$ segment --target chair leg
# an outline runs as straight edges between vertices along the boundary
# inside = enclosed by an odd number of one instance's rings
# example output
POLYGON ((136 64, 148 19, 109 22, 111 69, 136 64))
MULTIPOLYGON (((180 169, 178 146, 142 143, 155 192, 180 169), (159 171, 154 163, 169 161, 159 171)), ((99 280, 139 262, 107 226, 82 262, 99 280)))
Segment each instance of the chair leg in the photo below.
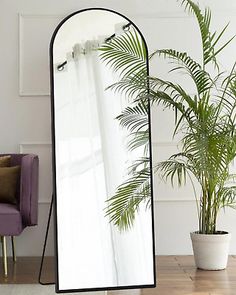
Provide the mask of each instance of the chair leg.
POLYGON ((6 240, 6 236, 3 236, 1 237, 2 241, 2 248, 3 264, 4 271, 4 275, 6 278, 8 274, 7 267, 7 249, 6 240))
POLYGON ((16 259, 15 244, 15 237, 13 236, 11 236, 12 251, 13 262, 15 263, 17 259, 16 259))

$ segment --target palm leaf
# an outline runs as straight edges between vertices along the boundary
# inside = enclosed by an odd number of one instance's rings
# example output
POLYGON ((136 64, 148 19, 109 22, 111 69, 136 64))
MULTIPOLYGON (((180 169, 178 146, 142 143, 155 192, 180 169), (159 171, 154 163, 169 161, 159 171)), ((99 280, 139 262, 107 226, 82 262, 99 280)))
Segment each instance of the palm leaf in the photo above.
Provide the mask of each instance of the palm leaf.
POLYGON ((210 10, 207 7, 204 11, 204 13, 201 12, 201 10, 197 4, 190 0, 181 0, 183 6, 184 4, 185 8, 185 9, 194 14, 198 22, 199 27, 201 35, 203 52, 203 63, 205 66, 208 62, 212 61, 216 67, 217 66, 218 66, 216 59, 214 55, 214 47, 212 47, 212 40, 214 36, 212 37, 210 32, 210 28, 211 14, 210 10))
POLYGON ((190 76, 195 84, 196 87, 199 95, 204 92, 209 90, 211 87, 213 83, 209 74, 201 68, 200 64, 195 61, 189 56, 188 56, 186 52, 181 52, 171 49, 161 49, 163 50, 158 50, 154 52, 151 56, 151 57, 156 54, 165 58, 170 58, 170 59, 175 61, 178 65, 182 65, 172 69, 171 71, 175 71, 177 70, 184 69, 190 76))
POLYGON ((124 109, 120 115, 115 118, 119 120, 121 127, 126 128, 132 132, 141 130, 149 125, 148 114, 148 106, 144 104, 141 100, 139 103, 133 106, 130 106, 124 109))
POLYGON ((114 38, 108 43, 104 43, 98 50, 101 51, 100 56, 101 60, 113 69, 114 72, 119 73, 122 78, 135 74, 133 73, 147 73, 147 64, 146 57, 147 57, 145 44, 144 42, 137 33, 135 29, 131 29, 131 30, 121 35, 114 38))
POLYGON ((132 74, 131 76, 125 76, 121 78, 120 79, 120 80, 107 87, 107 88, 115 92, 113 93, 118 93, 122 94, 126 96, 127 100, 129 100, 132 102, 136 102, 140 100, 147 100, 147 95, 149 91, 147 73, 145 72, 140 72, 136 74, 132 74))
POLYGON ((218 193, 218 194, 220 197, 219 202, 219 209, 221 208, 230 207, 234 209, 236 209, 236 185, 228 187, 223 187, 218 193))
POLYGON ((174 181, 176 176, 177 180, 177 182, 179 186, 180 186, 186 183, 186 179, 187 171, 188 167, 184 161, 174 159, 170 158, 170 159, 158 163, 156 167, 156 169, 160 171, 161 175, 162 178, 166 180, 169 178, 170 178, 172 186, 174 186, 174 181))
POLYGON ((144 202, 148 205, 150 201, 150 171, 148 168, 144 168, 144 169, 136 173, 121 185, 117 189, 115 195, 108 200, 108 205, 105 209, 106 213, 106 216, 109 216, 111 222, 115 225, 121 230, 126 230, 130 229, 133 225, 138 209, 139 211, 140 204, 144 202))
POLYGON ((133 150, 138 148, 142 146, 144 146, 144 151, 145 155, 148 151, 149 149, 149 129, 142 131, 137 131, 130 133, 128 139, 128 144, 127 146, 128 150, 133 151, 133 150))
POLYGON ((212 35, 210 31, 211 17, 211 12, 209 8, 205 8, 203 14, 202 12, 198 4, 197 4, 190 0, 180 0, 185 9, 194 14, 197 20, 201 35, 203 52, 203 68, 210 62, 212 62, 219 70, 219 66, 217 62, 216 57, 233 39, 235 37, 233 37, 229 40, 217 50, 215 49, 221 38, 226 30, 228 26, 228 25, 225 26, 218 36, 217 35, 215 31, 212 35))

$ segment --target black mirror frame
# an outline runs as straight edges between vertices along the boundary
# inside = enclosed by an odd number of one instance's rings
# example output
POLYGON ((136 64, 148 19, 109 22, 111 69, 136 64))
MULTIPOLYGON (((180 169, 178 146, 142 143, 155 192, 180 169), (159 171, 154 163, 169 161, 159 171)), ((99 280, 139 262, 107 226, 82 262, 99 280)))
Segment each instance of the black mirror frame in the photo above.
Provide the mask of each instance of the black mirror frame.
MULTIPOLYGON (((54 101, 54 77, 53 54, 53 47, 56 35, 63 24, 69 19, 75 15, 86 11, 93 10, 101 10, 106 11, 117 14, 125 19, 133 25, 140 35, 145 45, 146 51, 148 57, 148 49, 147 44, 143 35, 137 26, 128 18, 120 13, 110 9, 104 8, 91 8, 93 7, 79 10, 69 15, 62 20, 56 28, 53 34, 51 39, 49 52, 50 56, 50 73, 51 113, 51 125, 52 147, 52 156, 53 190, 54 216, 54 237, 55 259, 55 289, 56 293, 64 293, 98 291, 120 290, 131 289, 152 288, 156 288, 156 278, 155 245, 154 220, 154 210, 153 187, 152 157, 151 134, 151 114, 150 101, 149 104, 149 110, 148 115, 149 125, 150 161, 151 176, 150 180, 151 184, 151 208, 152 230, 152 235, 153 263, 153 284, 147 285, 133 285, 127 286, 107 287, 76 289, 64 290, 60 290, 59 287, 58 262, 58 236, 57 213, 57 199, 56 176, 56 165, 55 142, 55 124, 54 101)), ((149 61, 147 57, 147 75, 149 75, 149 61)))

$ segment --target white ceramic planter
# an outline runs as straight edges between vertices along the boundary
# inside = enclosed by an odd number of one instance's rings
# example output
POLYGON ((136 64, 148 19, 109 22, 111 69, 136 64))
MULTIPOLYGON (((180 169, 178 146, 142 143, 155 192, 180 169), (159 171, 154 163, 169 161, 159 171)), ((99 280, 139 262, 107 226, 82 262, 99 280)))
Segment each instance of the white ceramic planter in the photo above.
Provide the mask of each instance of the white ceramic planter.
POLYGON ((200 234, 196 232, 190 233, 194 255, 195 263, 198 268, 206 270, 221 270, 226 268, 228 259, 229 246, 231 235, 230 233, 226 232, 221 233, 217 234, 200 234))

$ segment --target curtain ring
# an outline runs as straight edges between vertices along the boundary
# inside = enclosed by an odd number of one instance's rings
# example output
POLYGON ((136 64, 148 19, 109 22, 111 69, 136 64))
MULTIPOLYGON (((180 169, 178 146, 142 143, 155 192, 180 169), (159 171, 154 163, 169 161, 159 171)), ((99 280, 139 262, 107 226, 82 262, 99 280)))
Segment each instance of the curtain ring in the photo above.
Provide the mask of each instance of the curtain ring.
POLYGON ((57 66, 57 70, 59 71, 63 71, 65 67, 65 66, 67 63, 67 61, 66 61, 62 63, 57 66))
POLYGON ((130 26, 131 24, 130 23, 125 25, 121 28, 126 32, 130 30, 130 26))
POLYGON ((59 65, 58 67, 57 65, 57 70, 59 71, 63 71, 64 70, 64 66, 59 65))

